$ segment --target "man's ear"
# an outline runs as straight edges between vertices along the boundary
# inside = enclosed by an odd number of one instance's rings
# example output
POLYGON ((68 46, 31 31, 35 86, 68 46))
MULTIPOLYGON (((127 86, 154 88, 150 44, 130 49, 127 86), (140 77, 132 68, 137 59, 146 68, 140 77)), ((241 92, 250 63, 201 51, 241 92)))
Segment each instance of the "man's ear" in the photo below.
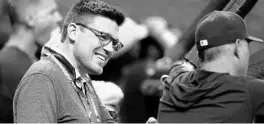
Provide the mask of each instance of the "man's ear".
POLYGON ((36 23, 36 18, 31 15, 27 15, 25 18, 25 24, 29 27, 35 27, 36 23))
POLYGON ((74 43, 76 41, 77 37, 77 25, 74 23, 70 23, 67 27, 67 33, 69 38, 72 43, 74 43))
POLYGON ((240 58, 240 49, 242 45, 241 40, 239 39, 237 39, 235 43, 235 48, 234 53, 237 58, 240 58))

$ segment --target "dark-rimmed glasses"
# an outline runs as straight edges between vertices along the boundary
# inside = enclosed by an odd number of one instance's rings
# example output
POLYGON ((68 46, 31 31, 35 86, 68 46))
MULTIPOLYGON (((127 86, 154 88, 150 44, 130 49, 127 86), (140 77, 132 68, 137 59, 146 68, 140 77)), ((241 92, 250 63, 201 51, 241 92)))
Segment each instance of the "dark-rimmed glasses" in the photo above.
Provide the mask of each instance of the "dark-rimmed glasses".
POLYGON ((103 32, 97 30, 87 26, 81 23, 76 23, 74 24, 79 25, 89 30, 94 33, 94 35, 98 37, 99 41, 99 44, 103 46, 105 46, 112 42, 113 46, 113 48, 115 51, 119 51, 123 46, 123 45, 118 39, 114 39, 110 34, 103 32))

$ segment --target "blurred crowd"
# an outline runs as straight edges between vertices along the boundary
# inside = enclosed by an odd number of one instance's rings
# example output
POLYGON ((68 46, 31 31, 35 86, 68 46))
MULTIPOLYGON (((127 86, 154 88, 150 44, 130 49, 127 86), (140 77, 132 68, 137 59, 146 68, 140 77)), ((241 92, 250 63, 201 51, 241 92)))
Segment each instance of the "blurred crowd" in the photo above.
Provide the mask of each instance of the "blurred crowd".
MULTIPOLYGON (((164 87, 166 82, 175 81, 167 76, 161 76, 173 70, 170 64, 163 63, 173 63, 165 57, 168 53, 179 41, 183 34, 182 30, 167 22, 167 20, 161 16, 156 16, 146 17, 138 23, 127 14, 123 23, 119 28, 119 34, 118 38, 124 47, 113 54, 113 56, 105 66, 101 75, 88 75, 92 80, 92 84, 99 98, 109 111, 116 112, 118 121, 124 123, 145 123, 151 117, 158 118, 158 111, 160 104, 160 100, 164 93, 164 87)), ((17 87, 23 84, 19 84, 23 77, 32 64, 52 54, 56 54, 60 49, 64 36, 62 22, 66 22, 61 14, 58 10, 58 7, 55 0, 38 0, 41 4, 31 0, 17 0, 21 2, 12 2, 16 0, 0 0, 0 90, 0 123, 10 123, 14 122, 14 110, 13 101, 17 87)), ((255 67, 250 75, 261 73, 255 67)), ((188 70, 192 71, 197 67, 193 64, 188 70)), ((184 92, 184 88, 178 90, 184 92)), ((195 49, 193 55, 198 51, 195 49)), ((186 59, 186 62, 193 63, 186 59)), ((260 78, 261 76, 254 76, 260 78)), ((26 94, 28 92, 22 92, 26 94)))

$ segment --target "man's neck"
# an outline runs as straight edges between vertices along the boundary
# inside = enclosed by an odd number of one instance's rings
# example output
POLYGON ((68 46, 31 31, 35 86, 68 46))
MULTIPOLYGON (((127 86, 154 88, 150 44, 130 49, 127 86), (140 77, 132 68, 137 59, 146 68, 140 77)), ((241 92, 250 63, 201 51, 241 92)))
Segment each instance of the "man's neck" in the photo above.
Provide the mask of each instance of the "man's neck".
POLYGON ((81 69, 80 68, 80 67, 77 62, 75 56, 74 58, 73 52, 71 46, 72 45, 68 45, 69 43, 69 41, 63 41, 65 42, 58 47, 58 51, 57 52, 63 55, 70 63, 78 72, 81 76, 82 75, 88 74, 85 70, 81 69))
POLYGON ((16 27, 16 31, 12 34, 11 35, 6 45, 7 46, 12 46, 16 47, 27 54, 31 59, 33 59, 35 58, 35 54, 37 50, 36 39, 32 31, 23 26, 19 26, 21 27, 16 27))
POLYGON ((218 59, 218 60, 205 63, 202 63, 201 65, 201 69, 207 71, 219 73, 229 73, 230 75, 234 75, 233 67, 230 62, 225 60, 226 59, 218 59))

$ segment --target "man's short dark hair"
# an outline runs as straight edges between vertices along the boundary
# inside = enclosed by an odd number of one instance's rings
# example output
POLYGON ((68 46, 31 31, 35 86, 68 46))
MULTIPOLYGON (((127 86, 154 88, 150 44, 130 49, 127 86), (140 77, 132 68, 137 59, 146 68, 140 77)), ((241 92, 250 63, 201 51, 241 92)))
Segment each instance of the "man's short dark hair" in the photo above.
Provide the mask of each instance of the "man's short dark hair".
POLYGON ((78 23, 76 22, 83 23, 87 23, 87 18, 84 19, 84 16, 89 16, 91 17, 97 15, 103 16, 108 18, 114 21, 120 26, 122 25, 125 19, 125 17, 122 13, 112 6, 100 0, 81 0, 71 8, 67 14, 64 20, 62 32, 62 37, 61 41, 63 42, 65 39, 67 35, 67 28, 68 24, 73 23, 78 23))
POLYGON ((218 56, 222 53, 221 50, 221 49, 214 47, 216 48, 211 48, 207 50, 201 51, 198 52, 198 54, 200 62, 204 63, 213 61, 214 60, 217 58, 218 58, 218 56))

